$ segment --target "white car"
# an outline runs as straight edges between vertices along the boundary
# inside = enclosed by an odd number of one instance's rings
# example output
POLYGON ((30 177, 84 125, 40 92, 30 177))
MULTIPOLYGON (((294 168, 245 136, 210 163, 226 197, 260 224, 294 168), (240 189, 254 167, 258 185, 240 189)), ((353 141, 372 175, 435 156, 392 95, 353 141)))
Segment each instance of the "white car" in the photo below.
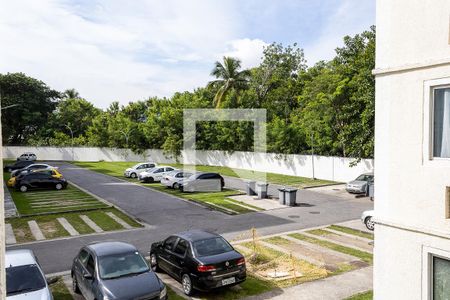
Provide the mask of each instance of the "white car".
POLYGON ((161 181, 162 178, 168 173, 174 170, 175 170, 175 168, 170 166, 158 166, 148 171, 142 172, 141 172, 139 176, 139 180, 148 183, 156 182, 161 181))
POLYGON ((364 211, 361 216, 361 221, 365 224, 366 228, 372 231, 374 230, 374 228, 375 224, 373 220, 374 214, 374 210, 370 210, 368 211, 364 211))
POLYGON ((124 173, 124 176, 130 178, 136 178, 143 172, 148 171, 153 168, 156 167, 156 164, 152 162, 145 162, 143 163, 139 163, 134 166, 130 168, 127 168, 124 173))
POLYGON ((6 299, 11 300, 39 299, 46 300, 52 300, 53 298, 48 286, 46 278, 39 265, 35 256, 31 250, 24 249, 22 250, 10 250, 5 252, 6 280, 6 289, 7 295, 6 299))
POLYGON ((161 180, 161 184, 170 188, 178 189, 181 182, 185 179, 191 176, 193 173, 181 170, 175 170, 166 174, 161 180))
POLYGON ((33 153, 29 152, 27 152, 22 154, 16 159, 19 161, 25 160, 29 161, 33 161, 37 160, 37 156, 33 153))

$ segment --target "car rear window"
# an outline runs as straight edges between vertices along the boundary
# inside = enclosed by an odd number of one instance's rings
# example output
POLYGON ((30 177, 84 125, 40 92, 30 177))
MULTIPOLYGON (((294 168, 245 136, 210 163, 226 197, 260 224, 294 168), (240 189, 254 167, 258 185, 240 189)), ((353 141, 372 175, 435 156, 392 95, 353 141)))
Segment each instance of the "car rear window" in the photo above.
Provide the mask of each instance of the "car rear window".
POLYGON ((7 296, 10 296, 27 292, 30 292, 42 289, 46 287, 46 282, 42 274, 36 264, 32 264, 30 265, 19 266, 6 268, 6 278, 7 296))
POLYGON ((210 256, 228 252, 234 250, 231 246, 227 241, 220 237, 215 237, 217 238, 212 238, 193 242, 193 246, 194 250, 197 256, 201 257, 202 256, 210 256))
POLYGON ((124 253, 118 254, 113 255, 103 256, 99 258, 99 271, 101 279, 110 279, 128 276, 148 272, 149 268, 143 257, 137 252, 132 252, 128 253, 124 253))

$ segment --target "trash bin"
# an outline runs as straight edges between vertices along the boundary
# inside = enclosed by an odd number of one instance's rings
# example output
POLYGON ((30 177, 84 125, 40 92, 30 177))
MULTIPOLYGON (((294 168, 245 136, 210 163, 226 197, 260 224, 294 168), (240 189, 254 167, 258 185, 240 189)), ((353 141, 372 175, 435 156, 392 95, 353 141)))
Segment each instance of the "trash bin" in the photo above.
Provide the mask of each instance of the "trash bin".
POLYGON ((279 191, 279 202, 280 204, 285 205, 286 199, 286 192, 285 194, 286 190, 284 188, 280 188, 278 189, 279 191))
POLYGON ((246 184, 246 194, 249 195, 256 195, 255 188, 255 186, 256 182, 254 181, 247 181, 246 184))
POLYGON ((297 189, 285 189, 285 204, 289 206, 296 206, 296 197, 297 189))
POLYGON ((259 199, 263 199, 267 198, 267 190, 268 184, 264 182, 260 182, 256 183, 256 191, 258 198, 259 199))
POLYGON ((374 197, 374 185, 375 184, 371 183, 368 186, 368 196, 369 196, 372 201, 374 197))

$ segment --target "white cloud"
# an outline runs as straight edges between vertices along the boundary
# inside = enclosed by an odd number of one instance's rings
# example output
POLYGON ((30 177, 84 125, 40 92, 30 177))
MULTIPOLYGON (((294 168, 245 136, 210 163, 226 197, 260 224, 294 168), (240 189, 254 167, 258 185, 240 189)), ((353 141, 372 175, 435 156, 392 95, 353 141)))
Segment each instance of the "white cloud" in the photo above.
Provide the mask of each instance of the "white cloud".
POLYGON ((101 107, 107 107, 112 100, 118 100, 123 103, 155 95, 162 96, 170 96, 173 92, 181 90, 190 90, 207 82, 210 68, 215 58, 225 47, 228 41, 234 39, 234 24, 226 12, 232 10, 229 4, 213 3, 207 0, 189 2, 175 1, 142 1, 133 5, 126 5, 123 1, 88 2, 88 8, 84 5, 73 5, 69 2, 47 1, 3 1, 0 13, 0 34, 3 44, 9 47, 0 47, 0 72, 22 72, 42 80, 54 88, 60 90, 75 88, 85 97, 101 107))
POLYGON ((259 39, 250 39, 246 38, 244 39, 240 39, 229 42, 229 49, 220 56, 229 56, 239 58, 242 62, 242 67, 245 69, 254 67, 260 64, 263 53, 264 48, 269 44, 259 39))

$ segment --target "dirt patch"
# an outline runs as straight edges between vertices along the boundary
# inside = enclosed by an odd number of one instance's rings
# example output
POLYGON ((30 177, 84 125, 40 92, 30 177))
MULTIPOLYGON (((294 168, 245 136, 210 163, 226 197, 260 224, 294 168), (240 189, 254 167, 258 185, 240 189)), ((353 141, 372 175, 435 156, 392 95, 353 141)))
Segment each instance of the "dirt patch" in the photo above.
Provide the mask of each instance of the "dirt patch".
POLYGON ((51 220, 53 221, 45 221, 38 222, 39 227, 46 238, 51 239, 49 238, 54 238, 62 236, 69 235, 68 234, 56 220, 51 220))
POLYGON ((13 226, 13 231, 17 242, 20 243, 32 241, 34 241, 34 239, 29 229, 19 228, 14 228, 13 226))

